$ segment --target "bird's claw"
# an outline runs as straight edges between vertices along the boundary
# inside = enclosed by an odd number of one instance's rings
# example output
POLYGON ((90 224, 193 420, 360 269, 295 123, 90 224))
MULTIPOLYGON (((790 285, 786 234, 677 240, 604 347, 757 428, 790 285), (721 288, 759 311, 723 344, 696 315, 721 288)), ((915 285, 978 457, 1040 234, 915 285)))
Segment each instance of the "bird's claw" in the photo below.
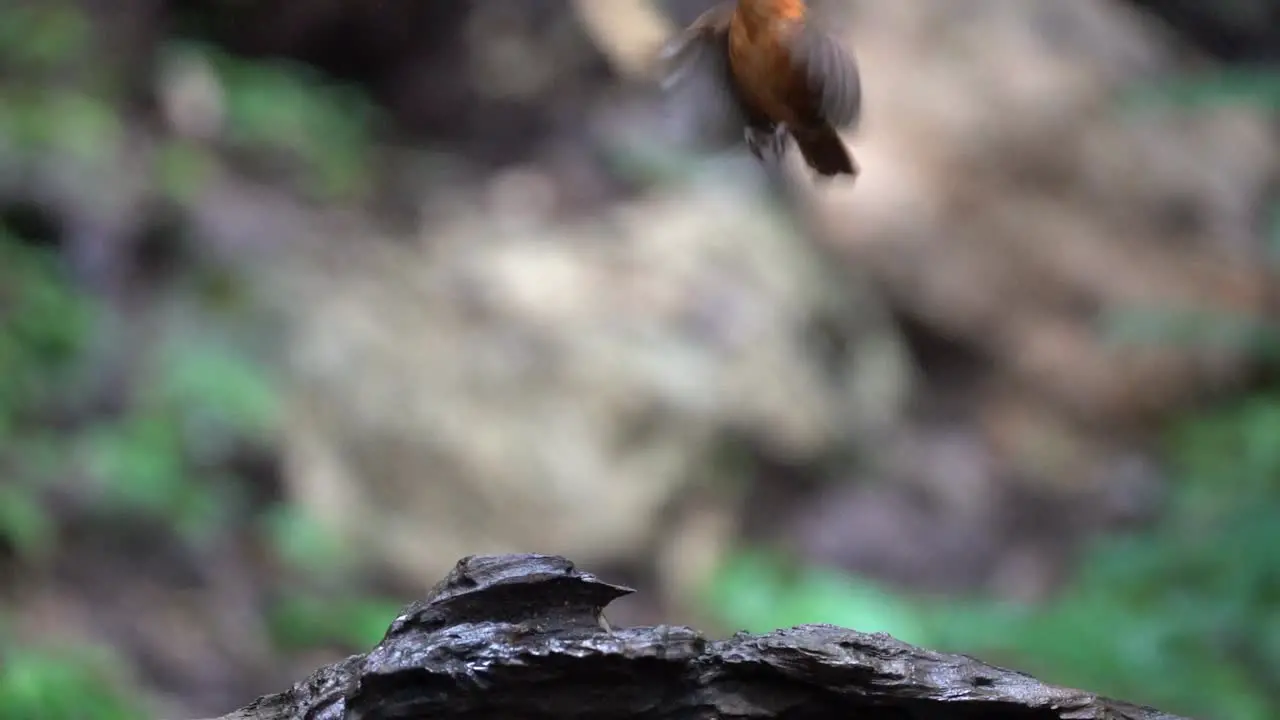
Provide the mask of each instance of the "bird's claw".
POLYGON ((783 156, 787 148, 789 138, 785 125, 779 124, 770 131, 747 127, 745 131, 745 137, 748 148, 752 155, 761 161, 765 160, 764 154, 767 149, 772 161, 779 162, 783 156))

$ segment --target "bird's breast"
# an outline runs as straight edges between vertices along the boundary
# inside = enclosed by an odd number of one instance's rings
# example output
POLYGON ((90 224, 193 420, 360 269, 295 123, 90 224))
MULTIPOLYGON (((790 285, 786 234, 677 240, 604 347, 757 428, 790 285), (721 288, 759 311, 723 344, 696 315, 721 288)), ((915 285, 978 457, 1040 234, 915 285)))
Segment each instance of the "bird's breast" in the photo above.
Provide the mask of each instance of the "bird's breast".
POLYGON ((728 47, 730 68, 743 100, 757 113, 773 121, 793 126, 805 124, 806 106, 810 104, 809 91, 804 76, 796 65, 786 40, 792 29, 789 21, 780 20, 763 26, 746 22, 736 16, 730 26, 728 47))

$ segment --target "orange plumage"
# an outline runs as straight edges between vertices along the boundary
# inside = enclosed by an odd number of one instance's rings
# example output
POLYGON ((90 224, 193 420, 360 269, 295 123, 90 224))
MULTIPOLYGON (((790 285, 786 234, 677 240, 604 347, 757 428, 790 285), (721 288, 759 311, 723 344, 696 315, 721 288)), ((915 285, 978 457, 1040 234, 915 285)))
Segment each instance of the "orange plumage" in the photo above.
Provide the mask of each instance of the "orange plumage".
POLYGON ((709 75, 724 89, 720 111, 732 114, 751 151, 760 159, 765 146, 780 156, 791 136, 808 165, 822 176, 857 175, 860 168, 836 132, 856 125, 861 113, 861 92, 859 71, 852 55, 819 27, 804 0, 728 0, 701 15, 666 51, 666 57, 674 61, 671 78, 686 76, 691 70, 709 75))

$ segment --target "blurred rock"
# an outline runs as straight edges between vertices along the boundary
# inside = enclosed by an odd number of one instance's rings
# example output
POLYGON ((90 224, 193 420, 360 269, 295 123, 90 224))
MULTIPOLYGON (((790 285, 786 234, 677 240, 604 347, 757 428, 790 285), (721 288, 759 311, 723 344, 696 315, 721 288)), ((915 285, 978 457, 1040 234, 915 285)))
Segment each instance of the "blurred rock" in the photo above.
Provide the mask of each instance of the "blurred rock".
MULTIPOLYGON (((1048 570, 1028 572, 1033 554, 1056 545, 996 532, 991 517, 1019 516, 1016 498, 1044 493, 1050 504, 1134 495, 1114 487, 1155 422, 1246 377, 1250 356, 1232 345, 1124 345, 1107 332, 1114 315, 1135 309, 1253 316, 1264 312, 1268 284, 1256 216, 1276 172, 1276 138, 1265 117, 1244 107, 1176 108, 1135 102, 1138 92, 1172 76, 1179 55, 1171 38, 1116 2, 974 0, 960 17, 946 4, 917 0, 887 5, 863 2, 825 8, 846 32, 866 75, 867 120, 852 141, 865 170, 856 186, 811 182, 800 172, 791 188, 797 222, 877 284, 902 319, 979 357, 980 368, 959 379, 929 356, 917 423, 945 418, 942 436, 903 421, 896 409, 905 365, 882 320, 867 321, 856 308, 875 306, 853 278, 858 300, 840 299, 836 278, 811 273, 828 258, 792 239, 752 190, 713 188, 756 171, 727 159, 713 181, 626 200, 593 219, 580 219, 604 180, 572 146, 687 132, 675 118, 644 113, 635 94, 611 93, 598 113, 588 103, 533 165, 498 171, 484 192, 430 185, 435 200, 421 247, 364 241, 328 260, 334 277, 299 267, 296 425, 289 441, 295 487, 324 517, 383 551, 414 577, 432 577, 456 554, 535 548, 601 561, 645 556, 657 540, 703 537, 669 525, 665 510, 699 488, 733 484, 707 460, 725 437, 740 431, 828 479, 860 476, 819 460, 852 440, 870 445, 892 435, 904 452, 875 454, 875 473, 908 494, 924 492, 947 521, 925 519, 916 551, 940 559, 940 547, 969 548, 975 557, 906 573, 925 585, 959 587, 975 580, 1025 597, 1046 593, 1066 552, 1042 552, 1048 570)), ((815 554, 860 570, 877 567, 841 554, 837 547, 885 547, 832 529, 886 524, 856 521, 835 502, 801 524, 815 554)), ((1107 513, 1082 511, 1053 531, 1076 536, 1106 526, 1107 513)), ((678 567, 671 550, 661 555, 670 577, 696 575, 678 567)))
POLYGON ((496 176, 486 193, 474 197, 465 189, 434 202, 419 242, 395 243, 372 237, 338 237, 289 258, 277 274, 291 312, 292 421, 286 443, 289 482, 297 497, 342 534, 381 552, 397 569, 425 583, 464 554, 532 549, 574 555, 585 563, 644 559, 664 541, 669 507, 679 514, 681 493, 712 488, 730 505, 740 483, 734 469, 715 460, 727 439, 745 437, 781 456, 803 463, 878 442, 899 418, 909 378, 901 346, 872 294, 836 274, 755 189, 726 181, 726 175, 651 192, 582 220, 554 221, 555 186, 531 170, 496 176))
POLYGON ((1153 310, 1232 318, 1264 316, 1270 282, 1258 220, 1280 165, 1276 134, 1266 115, 1242 105, 1190 108, 1136 102, 1137 94, 1176 70, 1170 40, 1123 6, 1101 0, 1079 2, 983 0, 965 3, 963 23, 949 4, 917 0, 897 3, 855 2, 848 35, 865 71, 867 123, 854 142, 865 171, 855 189, 817 189, 810 200, 833 243, 843 248, 850 264, 875 274, 904 315, 990 359, 992 387, 1019 387, 1054 414, 1094 434, 1140 429, 1209 393, 1219 392, 1246 377, 1250 359, 1245 349, 1223 344, 1152 342, 1136 345, 1117 341, 1107 327, 1122 312, 1153 310))
MULTIPOLYGON (((924 423, 903 432, 877 458, 876 468, 828 485, 784 512, 786 543, 806 559, 876 578, 908 591, 948 594, 978 594, 1026 602, 1046 601, 1069 576, 1077 554, 1087 540, 1099 532, 1150 519, 1158 507, 1164 478, 1141 456, 1104 447, 1078 447, 1070 473, 1042 461, 1038 466, 1022 457, 1005 454, 985 437, 982 428, 961 424, 924 423), (1058 487, 1046 483, 1068 480, 1058 487)), ((1070 436, 1053 439, 1069 443, 1070 436)))
POLYGON ((864 168, 856 186, 812 182, 796 158, 789 159, 799 197, 818 234, 858 270, 872 275, 898 315, 931 341, 918 358, 923 367, 917 412, 867 470, 834 470, 842 480, 793 505, 786 528, 772 530, 807 557, 912 587, 946 591, 981 591, 1026 599, 1044 597, 1062 580, 1079 538, 1153 515, 1162 479, 1143 451, 1150 434, 1174 414, 1248 381, 1254 359, 1244 344, 1154 339, 1127 342, 1113 333, 1117 318, 1136 312, 1186 314, 1228 322, 1266 317, 1275 273, 1268 268, 1260 221, 1280 171, 1280 149, 1270 117, 1242 103, 1188 107, 1153 100, 1156 84, 1174 80, 1186 53, 1171 36, 1120 2, 976 0, 959 5, 924 0, 884 3, 868 1, 823 6, 847 35, 863 69, 867 121, 850 139, 864 168), (955 351, 929 356, 940 345, 960 350, 966 367, 955 369, 955 351))

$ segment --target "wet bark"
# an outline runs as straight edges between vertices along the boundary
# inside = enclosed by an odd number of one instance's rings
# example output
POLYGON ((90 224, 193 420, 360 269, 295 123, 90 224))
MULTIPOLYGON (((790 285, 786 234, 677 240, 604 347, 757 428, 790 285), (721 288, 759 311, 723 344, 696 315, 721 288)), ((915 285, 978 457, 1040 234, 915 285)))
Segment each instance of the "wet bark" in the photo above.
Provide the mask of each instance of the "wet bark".
POLYGON ((1180 720, 1161 711, 1106 699, 1092 693, 1045 684, 1028 675, 987 664, 973 658, 914 647, 882 634, 866 634, 828 625, 809 625, 758 635, 742 633, 724 641, 711 641, 688 627, 609 628, 601 612, 613 600, 631 592, 579 570, 567 559, 542 554, 465 557, 423 600, 405 607, 374 650, 323 668, 284 692, 266 696, 218 720, 377 720, 503 718, 753 718, 895 720, 989 719, 994 720, 1180 720))

